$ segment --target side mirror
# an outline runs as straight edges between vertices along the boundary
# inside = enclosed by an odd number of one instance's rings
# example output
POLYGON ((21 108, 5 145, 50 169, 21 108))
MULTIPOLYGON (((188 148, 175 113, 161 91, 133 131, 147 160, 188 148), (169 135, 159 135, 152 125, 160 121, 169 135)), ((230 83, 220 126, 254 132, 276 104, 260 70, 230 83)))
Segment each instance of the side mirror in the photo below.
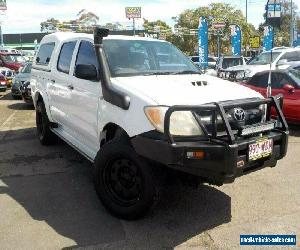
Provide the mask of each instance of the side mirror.
POLYGON ((286 59, 282 59, 277 62, 277 66, 284 65, 288 63, 288 60, 286 59))
POLYGON ((87 80, 97 80, 97 70, 95 66, 93 65, 88 65, 78 64, 80 65, 76 65, 74 74, 76 78, 87 80))
POLYGON ((294 93, 295 91, 295 87, 293 85, 289 84, 285 84, 283 87, 283 89, 289 93, 294 93))

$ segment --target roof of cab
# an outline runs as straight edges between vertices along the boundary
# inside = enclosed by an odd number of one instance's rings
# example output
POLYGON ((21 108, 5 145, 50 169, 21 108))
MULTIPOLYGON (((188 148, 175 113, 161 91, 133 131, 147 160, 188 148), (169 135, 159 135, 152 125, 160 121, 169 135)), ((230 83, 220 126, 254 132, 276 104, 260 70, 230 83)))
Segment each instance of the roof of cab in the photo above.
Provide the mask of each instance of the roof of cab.
MULTIPOLYGON (((72 39, 82 38, 94 40, 93 34, 80 33, 66 32, 57 32, 45 36, 42 41, 42 43, 53 42, 61 42, 72 39)), ((110 36, 104 38, 104 40, 134 40, 153 41, 157 41, 164 42, 164 41, 152 38, 146 37, 133 36, 117 35, 108 35, 110 36)))

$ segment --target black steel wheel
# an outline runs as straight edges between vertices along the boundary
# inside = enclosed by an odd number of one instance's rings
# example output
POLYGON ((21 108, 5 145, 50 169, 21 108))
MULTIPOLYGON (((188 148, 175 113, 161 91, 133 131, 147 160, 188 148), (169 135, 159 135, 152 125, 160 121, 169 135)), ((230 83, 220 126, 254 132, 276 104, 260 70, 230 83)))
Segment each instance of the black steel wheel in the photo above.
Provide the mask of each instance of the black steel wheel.
POLYGON ((142 177, 140 172, 135 164, 129 159, 124 158, 120 158, 108 163, 105 169, 104 169, 102 178, 106 189, 112 196, 115 200, 117 202, 124 205, 129 205, 128 206, 137 202, 141 194, 141 189, 142 177))
POLYGON ((96 191, 100 199, 107 210, 114 215, 122 219, 133 220, 143 217, 152 207, 155 202, 158 198, 158 191, 157 186, 153 177, 151 168, 145 160, 140 158, 129 144, 117 140, 113 140, 102 147, 97 156, 95 162, 95 169, 94 178, 96 191))

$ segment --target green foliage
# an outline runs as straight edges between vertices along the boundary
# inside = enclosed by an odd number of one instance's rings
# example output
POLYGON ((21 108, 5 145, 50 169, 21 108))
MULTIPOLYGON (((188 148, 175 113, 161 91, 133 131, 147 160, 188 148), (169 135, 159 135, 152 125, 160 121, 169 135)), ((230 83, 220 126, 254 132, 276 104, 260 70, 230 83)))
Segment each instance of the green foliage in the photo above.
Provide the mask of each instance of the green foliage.
MULTIPOLYGON (((242 43, 244 48, 248 43, 250 37, 256 34, 255 27, 251 24, 247 24, 246 20, 241 11, 236 9, 229 4, 219 3, 213 3, 206 7, 200 7, 196 9, 192 9, 184 11, 179 17, 176 27, 178 28, 182 27, 190 29, 198 29, 199 19, 201 16, 205 17, 209 22, 209 52, 215 54, 216 54, 217 50, 217 38, 216 31, 214 31, 212 27, 212 23, 221 22, 225 23, 226 25, 222 32, 223 33, 221 41, 221 51, 224 53, 230 53, 231 49, 230 42, 230 24, 236 24, 240 26, 242 31, 243 37, 242 43)), ((174 41, 175 45, 182 49, 186 54, 191 55, 195 53, 195 49, 197 46, 197 36, 193 36, 185 34, 176 42, 178 36, 175 35, 167 40, 174 41)))
POLYGON ((144 19, 144 23, 143 26, 146 31, 151 33, 152 32, 162 33, 166 33, 168 34, 172 32, 171 27, 164 22, 160 20, 154 21, 155 22, 150 22, 146 19, 144 19))
POLYGON ((96 25, 99 20, 98 16, 91 12, 89 12, 84 9, 77 14, 78 18, 76 20, 72 20, 61 22, 59 20, 52 18, 48 19, 40 24, 41 28, 41 32, 45 32, 50 33, 48 32, 62 31, 66 31, 87 32, 92 32, 94 25, 96 25))

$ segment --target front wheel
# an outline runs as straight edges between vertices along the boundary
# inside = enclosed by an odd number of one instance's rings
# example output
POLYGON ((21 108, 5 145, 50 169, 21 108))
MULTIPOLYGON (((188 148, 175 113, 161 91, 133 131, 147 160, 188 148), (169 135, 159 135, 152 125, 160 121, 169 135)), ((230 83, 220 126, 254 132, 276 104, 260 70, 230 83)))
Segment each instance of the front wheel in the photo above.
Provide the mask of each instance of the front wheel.
POLYGON ((96 191, 100 199, 107 210, 114 215, 122 219, 131 220, 137 219, 145 215, 151 208, 158 197, 158 193, 150 167, 145 160, 141 159, 130 145, 124 142, 113 140, 102 147, 97 156, 95 162, 95 169, 94 178, 96 191))

